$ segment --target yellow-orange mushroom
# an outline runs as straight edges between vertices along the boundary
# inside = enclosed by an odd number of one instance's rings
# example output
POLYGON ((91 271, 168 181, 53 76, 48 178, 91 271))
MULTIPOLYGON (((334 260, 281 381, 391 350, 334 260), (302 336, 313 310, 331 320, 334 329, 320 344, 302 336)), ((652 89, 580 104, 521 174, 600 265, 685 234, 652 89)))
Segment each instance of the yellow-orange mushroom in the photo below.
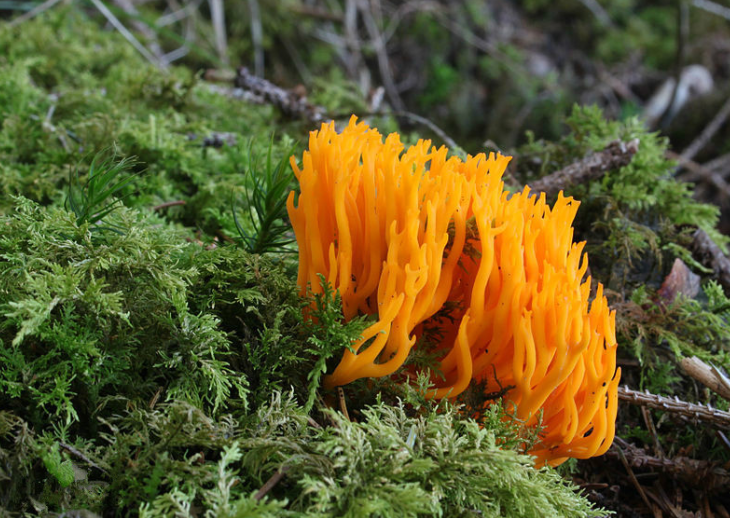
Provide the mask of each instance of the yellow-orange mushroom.
POLYGON ((556 465, 570 457, 586 458, 605 452, 613 438, 619 375, 616 365, 615 315, 610 311, 600 285, 593 302, 589 303, 590 278, 584 279, 588 265, 582 244, 574 244, 572 224, 579 203, 561 194, 552 208, 542 196, 531 195, 528 188, 517 194, 505 193, 501 177, 510 158, 499 155, 478 155, 462 161, 424 140, 405 150, 397 133, 382 139, 381 134, 353 118, 339 134, 331 122, 310 134, 309 150, 304 153, 300 169, 292 156, 291 163, 301 187, 296 206, 292 192, 287 206, 299 246, 298 283, 301 291, 321 292, 318 274, 341 294, 345 319, 367 313, 378 318, 344 354, 334 372, 325 378, 325 387, 341 386, 359 378, 389 375, 402 366, 415 343, 422 324, 441 326, 445 340, 435 348, 443 355, 433 397, 456 397, 474 380, 496 379, 503 386, 515 386, 504 397, 513 404, 515 415, 529 425, 542 424, 542 439, 532 450, 539 462, 556 465), (453 309, 448 319, 436 314, 448 303, 453 309), (468 236, 467 224, 477 227, 468 236))

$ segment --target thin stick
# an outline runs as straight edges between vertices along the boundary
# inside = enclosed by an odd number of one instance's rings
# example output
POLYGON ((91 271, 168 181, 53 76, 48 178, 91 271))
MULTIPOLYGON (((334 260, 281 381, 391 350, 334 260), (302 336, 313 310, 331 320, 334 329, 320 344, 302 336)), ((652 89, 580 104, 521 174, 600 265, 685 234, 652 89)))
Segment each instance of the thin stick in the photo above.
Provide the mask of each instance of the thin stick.
POLYGON ((394 111, 392 114, 398 117, 403 117, 409 119, 426 126, 434 133, 448 146, 454 151, 459 151, 463 152, 463 149, 437 125, 428 119, 414 113, 406 111, 394 111))
POLYGON ((706 165, 700 165, 692 160, 688 160, 680 155, 668 150, 664 153, 668 158, 675 160, 683 167, 689 171, 676 176, 676 178, 685 181, 694 181, 701 179, 710 183, 717 188, 721 195, 726 196, 730 193, 730 185, 722 178, 720 174, 714 172, 706 165))
POLYGON ((696 154, 703 149, 722 126, 730 115, 730 98, 728 98, 715 116, 699 135, 695 139, 681 154, 682 158, 689 160, 693 159, 696 154))
POLYGON ((257 0, 248 0, 250 14, 251 16, 251 35, 254 48, 254 71, 255 75, 262 78, 264 77, 265 59, 263 47, 263 27, 261 21, 259 4, 257 0))
POLYGON ((403 110, 405 106, 397 90, 390 68, 389 60, 384 40, 366 0, 359 0, 359 6, 366 29, 372 41, 376 54, 380 75, 387 92, 392 105, 398 110, 403 110))
POLYGON ((257 492, 254 496, 255 501, 259 501, 264 498, 264 496, 273 489, 286 474, 291 468, 288 466, 282 466, 276 473, 270 477, 267 481, 257 492))
MULTIPOLYGON (((145 23, 137 19, 133 18, 131 22, 135 29, 143 35, 149 42, 151 52, 162 66, 167 66, 167 62, 164 61, 163 57, 164 53, 157 38, 157 34, 145 23)), ((114 2, 120 8, 133 17, 139 17, 139 12, 131 0, 114 0, 114 2)))
POLYGON ((610 17, 603 7, 595 0, 580 0, 583 5, 592 12, 601 25, 605 26, 609 26, 613 25, 610 17))
POLYGON ((729 401, 730 401, 730 380, 726 377, 715 367, 707 364, 697 357, 683 358, 680 364, 681 368, 691 377, 704 385, 716 394, 729 401))
POLYGON ((693 6, 702 9, 706 11, 730 20, 730 8, 724 6, 712 1, 708 0, 693 0, 693 6))
POLYGON ((718 281, 726 290, 730 290, 730 261, 723 251, 710 237, 703 229, 697 229, 693 235, 693 241, 691 246, 693 257, 697 260, 704 266, 713 270, 718 281))
POLYGON ((682 401, 677 398, 671 398, 654 394, 632 390, 627 387, 618 387, 618 399, 631 404, 646 406, 654 409, 666 411, 679 416, 684 419, 705 421, 724 428, 730 428, 730 412, 723 411, 712 407, 682 401))
POLYGON ((632 483, 641 497, 645 504, 648 509, 652 509, 651 504, 643 488, 636 477, 627 460, 623 450, 617 447, 615 449, 618 454, 620 460, 624 466, 627 472, 632 483))
POLYGON ((727 487, 730 482, 730 473, 716 463, 684 457, 664 458, 659 458, 649 455, 642 449, 635 446, 616 436, 613 446, 604 456, 621 460, 622 456, 632 468, 639 469, 651 468, 675 476, 691 487, 700 487, 708 491, 721 490, 727 487))
POLYGON ((7 27, 11 28, 21 24, 22 23, 35 17, 45 11, 49 9, 61 1, 62 0, 46 0, 46 1, 38 5, 29 11, 18 17, 10 21, 7 25, 7 27))
POLYGON ((85 455, 80 451, 74 447, 65 443, 59 443, 60 447, 66 450, 73 455, 77 457, 89 465, 101 471, 106 474, 107 472, 106 470, 94 462, 85 455))
POLYGON ((350 419, 347 407, 346 402, 344 391, 341 387, 337 387, 338 398, 340 406, 341 411, 346 419, 350 422, 350 419))
POLYGON ((208 0, 211 13, 211 22, 213 26, 215 37, 215 45, 220 59, 225 65, 229 64, 228 56, 227 52, 228 50, 224 8, 221 0, 208 0))
POLYGON ((162 63, 154 57, 146 47, 140 43, 138 39, 120 22, 101 0, 90 0, 92 3, 101 13, 122 35, 139 52, 149 61, 153 64, 159 67, 162 67, 162 63))
POLYGON ((677 15, 677 45, 675 61, 674 83, 669 101, 666 107, 657 120, 658 124, 662 125, 669 122, 676 113, 675 104, 677 100, 677 96, 680 86, 682 75, 683 64, 685 60, 685 43, 688 37, 689 29, 689 11, 687 5, 684 1, 680 0, 677 15))

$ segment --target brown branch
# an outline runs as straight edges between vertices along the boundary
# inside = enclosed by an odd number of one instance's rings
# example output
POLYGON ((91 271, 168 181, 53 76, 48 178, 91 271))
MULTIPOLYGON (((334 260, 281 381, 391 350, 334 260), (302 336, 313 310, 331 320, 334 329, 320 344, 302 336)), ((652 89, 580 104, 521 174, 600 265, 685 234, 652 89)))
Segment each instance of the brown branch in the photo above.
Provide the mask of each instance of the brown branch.
POLYGON ((645 504, 648 509, 652 508, 651 504, 643 488, 636 477, 627 458, 623 449, 619 448, 614 445, 615 451, 619 459, 622 463, 627 472, 630 480, 640 495, 645 504))
POLYGON ((681 154, 684 159, 689 160, 693 159, 696 154, 704 148, 726 121, 730 114, 730 98, 728 98, 715 116, 699 135, 695 139, 681 154))
POLYGON ((278 483, 286 474, 290 470, 290 466, 283 466, 267 480, 267 481, 257 492, 254 496, 255 501, 259 501, 265 497, 278 483))
POLYGON ((655 469, 675 477, 690 486, 711 491, 723 489, 730 485, 730 472, 722 468, 716 463, 679 456, 672 458, 659 458, 649 455, 646 451, 631 444, 616 436, 613 447, 604 455, 609 458, 621 460, 621 455, 625 456, 626 462, 634 469, 655 469))
POLYGON ((688 160, 678 154, 668 150, 664 153, 666 157, 677 161, 688 172, 677 175, 677 179, 685 181, 693 181, 702 180, 710 183, 717 188, 721 195, 726 197, 730 192, 730 185, 724 180, 720 174, 711 170, 705 165, 698 164, 692 160, 688 160))
POLYGON ((592 153, 583 159, 549 175, 535 181, 530 186, 533 191, 546 193, 548 196, 557 194, 560 190, 564 190, 573 185, 582 183, 599 178, 609 171, 628 165, 638 150, 640 140, 634 139, 628 142, 612 141, 604 150, 592 153))
POLYGON ((721 373, 716 367, 709 365, 696 357, 682 359, 680 365, 684 372, 694 379, 700 382, 716 394, 729 401, 730 401, 730 380, 721 373))
POLYGON ((77 457, 89 465, 99 470, 105 474, 109 473, 105 469, 97 464, 80 451, 74 447, 61 441, 60 447, 64 449, 73 455, 77 457))
POLYGON ((722 250, 710 237, 704 230, 699 229, 694 232, 691 248, 694 258, 700 262, 704 266, 713 270, 716 278, 726 290, 730 290, 730 259, 724 254, 722 250))
POLYGON ((351 420, 348 412, 345 395, 344 390, 338 386, 337 388, 337 392, 340 409, 345 418, 349 421, 351 420))
POLYGON ((619 387, 618 392, 618 399, 626 402, 672 413, 686 420, 698 420, 708 422, 720 427, 730 428, 730 412, 723 411, 708 406, 681 401, 677 398, 671 398, 644 392, 635 391, 626 387, 619 387))
POLYGON ((234 82, 236 86, 248 91, 274 105, 289 117, 307 120, 314 124, 321 122, 325 119, 324 113, 324 109, 308 102, 307 98, 298 92, 284 89, 262 78, 257 77, 251 74, 245 66, 238 69, 238 74, 234 82))

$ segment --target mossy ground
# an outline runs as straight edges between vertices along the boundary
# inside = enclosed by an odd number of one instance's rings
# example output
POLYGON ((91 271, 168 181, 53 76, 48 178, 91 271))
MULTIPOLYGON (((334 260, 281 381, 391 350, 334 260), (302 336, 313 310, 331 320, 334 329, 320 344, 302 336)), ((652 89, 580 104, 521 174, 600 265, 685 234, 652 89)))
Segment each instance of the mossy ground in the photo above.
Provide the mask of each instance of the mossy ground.
MULTIPOLYGON (((255 255, 244 236, 260 236, 264 219, 251 202, 272 186, 260 180, 307 138, 308 124, 286 119, 271 105, 249 103, 220 93, 188 68, 157 69, 140 57, 119 34, 104 29, 80 10, 58 8, 15 29, 0 26, 0 472, 0 516, 48 516, 77 509, 104 516, 596 516, 602 514, 553 469, 535 470, 523 450, 529 435, 496 404, 478 422, 465 416, 482 404, 475 389, 458 406, 425 402, 416 390, 394 379, 357 382, 346 390, 352 422, 333 410, 333 395, 320 389, 321 375, 365 325, 363 321, 342 322, 335 296, 319 299, 317 325, 304 320, 295 283, 295 245, 271 241, 255 255), (121 186, 113 197, 78 212, 68 201, 88 194, 94 167, 106 159, 110 165, 129 159, 107 186, 121 186), (279 469, 287 474, 264 495, 256 494, 279 469), (227 134, 222 147, 205 145, 212 134, 227 134), (123 201, 101 219, 94 219, 115 198, 123 201)), ((624 377, 631 383, 651 379, 651 389, 685 394, 688 383, 664 368, 691 351, 730 369, 727 298, 715 284, 706 284, 706 300, 679 300, 667 310, 652 309, 652 297, 676 254, 687 258, 686 229, 697 225, 712 232, 718 211, 693 201, 687 188, 668 177, 671 165, 663 158, 664 142, 635 121, 608 123, 596 109, 577 109, 568 120, 571 132, 559 142, 531 142, 519 152, 515 175, 523 181, 565 165, 616 138, 641 138, 640 152, 631 165, 573 193, 583 200, 575 237, 589 240, 593 276, 609 285, 615 302, 635 305, 620 314, 622 356, 643 361, 624 377), (527 168, 539 160, 541 172, 527 168)), ((727 460, 708 430, 667 427, 668 442, 678 449, 690 443, 711 451, 712 459, 727 460)), ((340 109, 355 110, 363 100, 342 95, 340 109)), ((636 417, 622 409, 622 431, 632 432, 636 417)), ((286 226, 286 218, 272 218, 272 228, 286 226)), ((395 120, 385 117, 381 130, 395 127, 395 120)), ((707 393, 696 398, 722 405, 707 393)))

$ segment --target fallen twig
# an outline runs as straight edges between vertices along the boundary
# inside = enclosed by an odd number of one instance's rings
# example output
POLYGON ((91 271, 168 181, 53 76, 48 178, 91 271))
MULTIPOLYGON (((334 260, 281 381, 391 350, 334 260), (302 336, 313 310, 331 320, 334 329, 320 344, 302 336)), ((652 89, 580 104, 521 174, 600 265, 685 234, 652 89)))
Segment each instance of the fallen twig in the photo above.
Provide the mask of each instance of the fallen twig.
POLYGON ((730 401, 730 380, 726 377, 715 367, 707 364, 697 357, 683 358, 680 365, 687 374, 707 387, 712 391, 725 399, 730 401))
POLYGON ((699 135, 694 140, 681 154, 684 159, 689 160, 693 159, 696 154, 703 149, 722 126, 730 115, 730 98, 728 98, 715 116, 699 135))
POLYGON ((548 196, 557 194, 560 190, 564 190, 572 185, 579 184, 599 178, 609 171, 628 165, 639 148, 639 139, 634 139, 628 142, 616 141, 611 142, 604 150, 593 153, 582 159, 562 169, 535 181, 530 186, 533 191, 546 193, 548 196))
POLYGON ((712 269, 717 279, 726 290, 730 290, 730 260, 704 230, 698 229, 693 233, 692 251, 694 258, 706 267, 712 269))
POLYGON ((337 388, 338 399, 341 411, 345 418, 350 422, 350 419, 347 407, 345 395, 344 391, 341 386, 337 388))
POLYGON ((618 387, 618 396, 620 400, 633 404, 644 406, 673 413, 686 420, 699 420, 709 422, 719 427, 730 428, 730 412, 723 411, 708 406, 681 401, 677 397, 673 398, 652 394, 648 392, 641 392, 630 389, 627 387, 618 387))
POLYGON ((260 501, 267 493, 271 491, 286 474, 290 470, 290 466, 282 466, 276 473, 270 477, 267 481, 256 493, 253 498, 257 501, 260 501))
POLYGON ((385 42, 374 18, 372 11, 372 6, 368 5, 368 0, 358 0, 357 5, 360 10, 362 19, 372 42, 375 52, 382 81, 392 105, 398 110, 404 110, 405 106, 400 96, 390 69, 390 64, 385 42))
POLYGON ((440 138, 441 138, 446 145, 450 147, 452 151, 462 150, 462 148, 438 126, 428 119, 414 113, 406 111, 397 111, 392 113, 395 117, 403 117, 426 126, 440 138))
POLYGON ((94 6, 125 39, 141 54, 154 65, 164 69, 163 63, 155 56, 151 53, 149 49, 142 44, 117 18, 106 6, 101 0, 90 0, 94 6))
POLYGON ((64 449, 84 462, 92 467, 97 469, 106 474, 107 472, 104 468, 100 466, 90 459, 83 453, 74 447, 61 441, 60 447, 64 449))
POLYGON ((651 468, 660 470, 681 480, 688 485, 710 491, 726 488, 730 483, 730 472, 712 462, 693 459, 687 457, 659 458, 649 455, 642 449, 635 446, 616 436, 613 446, 605 455, 609 458, 615 458, 620 460, 622 455, 631 467, 637 469, 651 468))
POLYGON ((696 181, 701 179, 710 183, 717 188, 722 196, 728 196, 730 193, 730 186, 722 177, 719 173, 710 169, 705 165, 698 164, 692 160, 686 160, 683 156, 668 150, 664 154, 669 158, 675 160, 688 171, 677 176, 677 179, 685 181, 696 181))
POLYGON ((240 67, 235 81, 235 85, 251 92, 256 95, 263 97, 266 101, 274 105, 287 115, 294 118, 301 118, 309 121, 314 124, 321 122, 325 119, 323 108, 309 103, 306 97, 297 92, 284 89, 262 78, 257 77, 251 74, 246 67, 240 67))
POLYGON ((45 11, 49 9, 62 0, 47 0, 40 4, 39 4, 29 11, 21 15, 7 23, 7 27, 11 28, 21 24, 22 23, 35 17, 45 11))

